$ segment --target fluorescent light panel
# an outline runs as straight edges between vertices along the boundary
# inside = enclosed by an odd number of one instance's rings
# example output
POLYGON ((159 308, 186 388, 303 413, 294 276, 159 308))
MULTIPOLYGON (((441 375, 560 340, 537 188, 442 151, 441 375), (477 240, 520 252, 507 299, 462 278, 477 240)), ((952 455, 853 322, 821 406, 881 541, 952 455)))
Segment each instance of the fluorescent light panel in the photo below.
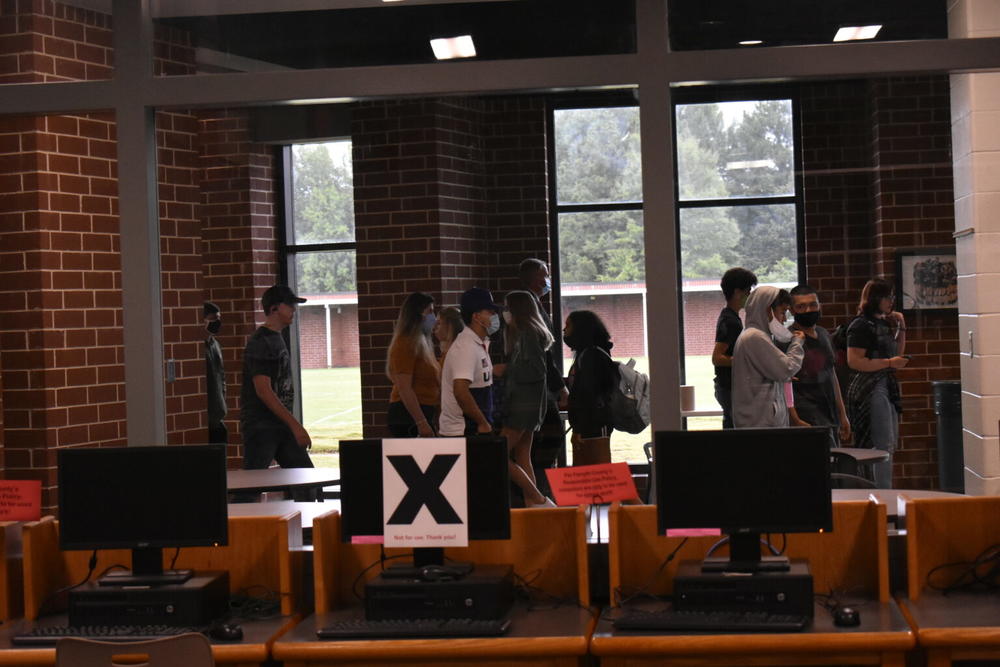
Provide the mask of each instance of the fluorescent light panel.
POLYGON ((871 39, 875 38, 883 25, 868 25, 866 26, 859 26, 843 27, 838 30, 833 40, 835 42, 871 39))
POLYGON ((744 40, 739 42, 739 45, 745 46, 758 45, 762 44, 762 40, 753 39, 749 40, 744 40))
POLYGON ((431 39, 430 42, 435 57, 439 60, 458 58, 466 58, 476 56, 476 52, 471 35, 464 35, 448 38, 431 39))

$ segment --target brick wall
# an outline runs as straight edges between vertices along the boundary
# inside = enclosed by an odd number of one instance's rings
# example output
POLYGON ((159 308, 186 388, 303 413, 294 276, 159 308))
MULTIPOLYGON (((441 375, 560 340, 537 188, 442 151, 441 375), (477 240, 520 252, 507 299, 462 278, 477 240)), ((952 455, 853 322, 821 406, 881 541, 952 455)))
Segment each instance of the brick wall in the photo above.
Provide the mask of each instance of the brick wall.
MULTIPOLYGON (((242 357, 246 340, 264 319, 259 300, 265 289, 276 282, 278 273, 277 242, 275 157, 272 148, 251 143, 246 112, 238 110, 207 110, 198 112, 200 206, 200 247, 203 269, 203 299, 214 302, 222 311, 223 327, 216 337, 222 346, 227 388, 228 415, 225 421, 229 431, 229 454, 235 464, 242 455, 242 441, 238 433, 239 397, 242 379, 242 357)), ((207 430, 207 415, 203 415, 202 426, 207 430)), ((201 321, 200 301, 197 318, 201 321)), ((204 376, 204 366, 202 362, 200 373, 204 376)), ((198 335, 204 339, 203 328, 198 335)))
POLYGON ((358 321, 356 305, 329 305, 330 334, 328 339, 326 325, 327 314, 325 306, 312 306, 305 304, 298 308, 297 317, 299 336, 300 363, 302 368, 310 369, 334 367, 358 367, 360 363, 360 351, 358 343, 358 321), (328 365, 328 352, 331 361, 328 365))
POLYGON ((715 291, 689 292, 684 295, 684 355, 711 355, 714 347, 716 324, 721 310, 725 305, 725 300, 720 289, 715 291))
MULTIPOLYGON (((878 177, 875 188, 876 265, 880 275, 895 281, 895 251, 900 248, 954 248, 954 197, 952 183, 950 93, 948 76, 925 76, 878 80, 871 85, 873 124, 873 153, 878 177)), ((906 353, 914 357, 907 368, 897 372, 903 398, 900 450, 894 458, 895 484, 903 488, 932 488, 937 484, 936 423, 933 411, 932 380, 960 380, 957 311, 942 314, 914 313, 907 317, 906 353)))

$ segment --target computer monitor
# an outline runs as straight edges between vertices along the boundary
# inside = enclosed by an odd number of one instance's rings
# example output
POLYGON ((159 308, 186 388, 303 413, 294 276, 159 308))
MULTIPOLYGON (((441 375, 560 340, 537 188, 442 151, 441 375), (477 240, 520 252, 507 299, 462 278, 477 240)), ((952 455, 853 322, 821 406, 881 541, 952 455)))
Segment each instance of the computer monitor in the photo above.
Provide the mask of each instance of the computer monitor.
POLYGON ((99 582, 106 585, 153 585, 181 583, 191 576, 191 571, 164 571, 162 548, 226 545, 228 537, 228 517, 225 445, 213 445, 62 449, 58 451, 58 481, 60 545, 63 550, 82 550, 127 548, 132 550, 132 572, 113 572, 99 582))
MULTIPOLYGON (((490 436, 467 437, 466 458, 468 517, 468 536, 470 540, 510 539, 510 482, 508 468, 509 455, 505 438, 490 436)), ((342 538, 344 542, 368 541, 383 536, 382 451, 382 442, 378 438, 353 441, 340 441, 342 538)), ((414 550, 412 566, 443 565, 443 548, 420 548, 414 550)))
POLYGON ((656 476, 658 528, 660 535, 669 530, 718 529, 729 535, 729 561, 707 560, 702 568, 750 572, 765 569, 787 569, 787 559, 760 557, 760 535, 766 533, 790 533, 832 531, 832 498, 829 461, 830 433, 826 427, 733 429, 710 431, 659 431, 655 433, 654 466, 656 476))

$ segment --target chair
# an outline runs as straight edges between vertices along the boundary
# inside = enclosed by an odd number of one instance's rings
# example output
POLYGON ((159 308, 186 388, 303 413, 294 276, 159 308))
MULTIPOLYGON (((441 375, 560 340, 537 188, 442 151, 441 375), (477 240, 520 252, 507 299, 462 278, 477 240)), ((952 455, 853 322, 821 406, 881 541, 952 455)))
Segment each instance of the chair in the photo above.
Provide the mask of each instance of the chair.
POLYGON ((66 638, 59 640, 56 646, 56 667, 174 667, 179 664, 188 667, 213 667, 215 663, 208 639, 201 634, 188 633, 154 640, 125 643, 115 643, 76 638, 66 638))
POLYGON ((856 458, 847 453, 830 451, 831 484, 832 488, 877 488, 874 481, 861 475, 859 463, 856 458))

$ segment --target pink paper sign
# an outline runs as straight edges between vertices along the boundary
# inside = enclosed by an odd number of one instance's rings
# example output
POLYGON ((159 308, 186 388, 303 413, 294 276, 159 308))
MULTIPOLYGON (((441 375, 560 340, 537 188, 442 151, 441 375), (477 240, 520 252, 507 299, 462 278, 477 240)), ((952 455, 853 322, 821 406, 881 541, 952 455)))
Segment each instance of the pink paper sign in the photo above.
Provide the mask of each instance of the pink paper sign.
POLYGON ((560 506, 611 502, 637 499, 638 495, 627 463, 616 463, 545 469, 556 503, 560 506))
POLYGON ((38 521, 41 516, 41 482, 37 480, 1 480, 0 485, 0 521, 38 521))

